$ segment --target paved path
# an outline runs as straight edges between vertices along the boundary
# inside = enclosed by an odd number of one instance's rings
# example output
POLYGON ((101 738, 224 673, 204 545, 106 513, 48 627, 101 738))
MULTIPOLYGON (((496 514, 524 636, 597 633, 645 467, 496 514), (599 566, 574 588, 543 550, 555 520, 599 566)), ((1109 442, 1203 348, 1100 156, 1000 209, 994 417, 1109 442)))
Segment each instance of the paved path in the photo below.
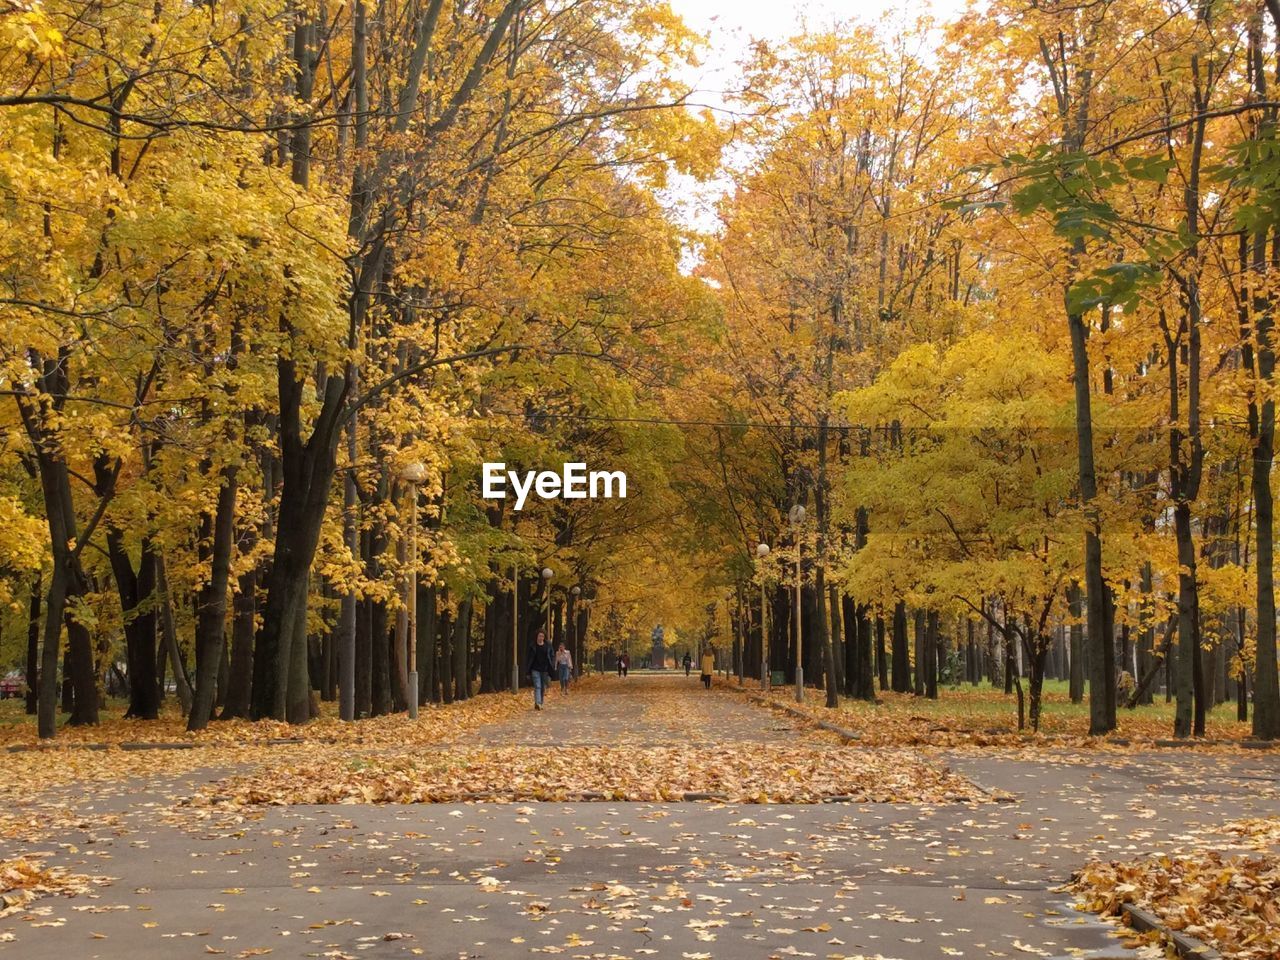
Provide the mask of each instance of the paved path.
MULTIPOLYGON (((43 900, 34 919, 0 918, 0 930, 17 938, 0 949, 28 960, 90 957, 139 959, 210 956, 359 957, 508 958, 554 955, 577 958, 873 958, 1133 956, 1101 925, 1075 913, 1054 889, 1088 855, 1129 856, 1187 840, 1193 831, 1235 816, 1280 813, 1276 760, 1161 754, 1154 756, 938 757, 978 782, 1015 793, 1014 803, 939 806, 830 804, 806 806, 623 803, 294 807, 269 809, 261 819, 182 830, 156 821, 165 791, 152 786, 103 805, 124 812, 118 830, 71 831, 35 848, 51 852, 50 861, 118 879, 92 899, 43 900)), ((704 738, 748 751, 756 743, 804 737, 792 724, 725 691, 704 694, 693 680, 633 676, 551 704, 541 713, 479 731, 480 743, 542 742, 550 734, 582 744, 704 738)))
POLYGON ((556 683, 547 698, 546 710, 487 728, 478 734, 479 741, 497 744, 540 743, 552 735, 558 743, 583 746, 619 744, 638 746, 705 746, 780 742, 804 734, 796 722, 776 713, 761 710, 735 690, 735 682, 717 677, 710 691, 704 689, 696 672, 690 678, 673 671, 671 675, 633 673, 624 679, 611 675, 591 679, 564 696, 556 683))

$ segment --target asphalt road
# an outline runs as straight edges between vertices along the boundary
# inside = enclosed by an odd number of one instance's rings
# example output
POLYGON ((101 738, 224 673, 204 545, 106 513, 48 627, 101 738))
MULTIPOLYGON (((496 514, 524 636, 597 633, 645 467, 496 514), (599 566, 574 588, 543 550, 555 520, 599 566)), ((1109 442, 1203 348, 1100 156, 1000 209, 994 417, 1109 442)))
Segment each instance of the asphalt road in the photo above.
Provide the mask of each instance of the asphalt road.
MULTIPOLYGON (((1161 753, 1152 755, 986 754, 932 757, 985 786, 1013 794, 1012 802, 969 805, 629 803, 297 806, 268 808, 234 823, 224 817, 195 822, 163 815, 173 799, 221 776, 216 769, 104 791, 70 791, 63 797, 84 820, 34 843, 10 844, 3 857, 39 852, 51 863, 114 879, 88 896, 40 899, 31 910, 0 919, 0 953, 31 960, 95 957, 135 960, 206 956, 499 958, 556 955, 577 958, 874 958, 1134 956, 1103 924, 1075 911, 1057 887, 1089 856, 1126 857, 1204 840, 1198 833, 1234 816, 1280 815, 1280 786, 1275 757, 1161 753)), ((806 736, 790 722, 725 692, 697 699, 698 680, 634 677, 550 703, 546 711, 482 729, 475 742, 545 746, 551 737, 576 744, 717 743, 734 750, 806 736), (689 698, 676 717, 637 696, 653 682, 689 698)))

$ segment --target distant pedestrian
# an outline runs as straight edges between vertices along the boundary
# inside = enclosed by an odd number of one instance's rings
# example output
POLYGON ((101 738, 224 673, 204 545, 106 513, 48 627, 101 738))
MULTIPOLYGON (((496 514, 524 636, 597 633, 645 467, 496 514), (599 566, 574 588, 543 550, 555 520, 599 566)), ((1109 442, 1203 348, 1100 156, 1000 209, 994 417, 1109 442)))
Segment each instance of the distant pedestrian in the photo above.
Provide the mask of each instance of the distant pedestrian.
POLYGON ((543 630, 538 630, 533 644, 529 651, 528 668, 534 687, 534 702, 535 710, 541 710, 543 705, 544 692, 549 685, 553 665, 551 652, 543 630))
POLYGON ((691 674, 692 658, 690 653, 686 652, 683 658, 683 666, 687 678, 691 674))
POLYGON ((711 689, 712 678, 714 670, 715 662, 714 654, 711 650, 707 650, 702 656, 701 661, 701 679, 706 689, 711 689))
POLYGON ((619 653, 616 658, 616 669, 618 677, 622 677, 624 673, 623 655, 619 653))
POLYGON ((562 641, 559 645, 555 655, 555 665, 562 694, 568 694, 573 663, 570 652, 562 641))
POLYGON ((629 656, 627 653, 623 653, 620 659, 620 666, 621 674, 624 678, 628 675, 629 667, 629 656))

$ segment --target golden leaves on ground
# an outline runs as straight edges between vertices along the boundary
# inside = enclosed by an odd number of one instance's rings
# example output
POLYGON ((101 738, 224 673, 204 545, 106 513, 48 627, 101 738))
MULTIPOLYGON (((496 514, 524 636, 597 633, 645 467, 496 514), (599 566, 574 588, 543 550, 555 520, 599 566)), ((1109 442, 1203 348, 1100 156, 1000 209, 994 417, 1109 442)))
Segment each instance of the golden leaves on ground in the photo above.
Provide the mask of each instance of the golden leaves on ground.
POLYGON ((266 769, 254 774, 229 778, 201 792, 195 804, 425 803, 434 802, 547 800, 679 801, 696 799, 767 803, 809 803, 838 798, 861 802, 927 803, 980 802, 989 797, 966 779, 907 755, 813 745, 740 744, 717 747, 480 747, 392 757, 334 758, 327 762, 266 769))
POLYGON ((1132 861, 1092 862, 1076 874, 1071 888, 1082 895, 1084 908, 1108 916, 1118 916, 1124 904, 1139 906, 1157 916, 1162 923, 1212 946, 1228 957, 1263 960, 1280 956, 1280 819, 1251 819, 1227 824, 1223 829, 1259 852, 1230 856, 1211 848, 1132 861))
POLYGON ((1247 818, 1229 822, 1223 826, 1224 832, 1236 838, 1243 844, 1253 849, 1266 850, 1270 848, 1280 848, 1280 818, 1247 818))
MULTIPOLYGON (((336 703, 321 703, 321 717, 303 726, 272 720, 233 720, 212 722, 203 732, 191 733, 186 730, 186 719, 171 702, 158 720, 110 718, 95 726, 66 726, 60 729, 56 746, 40 746, 44 750, 77 745, 165 744, 204 745, 267 745, 273 742, 304 740, 312 742, 402 745, 441 742, 482 725, 499 721, 528 709, 527 697, 505 693, 485 694, 451 704, 423 704, 419 721, 410 720, 406 714, 399 713, 347 723, 338 719, 336 703), (439 722, 447 712, 448 724, 439 722)), ((33 721, 0 725, 0 746, 34 746, 39 743, 33 721)))
POLYGON ((0 917, 10 916, 23 910, 37 898, 56 895, 71 896, 88 892, 94 884, 100 884, 108 882, 105 878, 94 878, 69 872, 59 867, 46 868, 40 860, 20 858, 11 860, 0 860, 0 917))
MULTIPOLYGON (((114 817, 96 814, 89 818, 77 811, 68 787, 93 783, 98 799, 139 787, 144 782, 189 776, 206 778, 236 769, 285 764, 322 763, 350 757, 353 748, 377 750, 432 747, 457 741, 479 728, 527 712, 527 699, 506 694, 492 694, 449 705, 424 706, 418 722, 399 714, 344 724, 331 714, 303 727, 287 728, 294 736, 274 743, 269 738, 287 725, 236 721, 215 724, 200 734, 191 735, 176 727, 181 721, 172 717, 157 721, 109 721, 98 728, 68 728, 69 737, 51 745, 5 755, 6 778, 0 781, 0 838, 35 842, 56 831, 91 827, 115 829, 114 817), (166 748, 126 749, 120 744, 154 744, 166 748), (107 749, 87 749, 86 743, 107 743, 107 749), (181 750, 164 747, 170 740, 183 742, 181 750)), ((0 728, 0 737, 14 738, 13 728, 0 728)), ((179 789, 188 794, 193 786, 179 789)))
MULTIPOLYGON (((1067 697, 1047 692, 1040 735, 1016 729, 1016 699, 996 688, 985 686, 941 689, 938 701, 907 694, 877 690, 877 703, 845 699, 836 711, 823 706, 821 690, 814 690, 805 704, 795 704, 791 687, 769 694, 775 708, 800 710, 809 718, 837 724, 856 734, 860 743, 876 746, 987 747, 1069 747, 1129 749, 1132 742, 1163 740, 1170 736, 1172 707, 1162 703, 1133 711, 1121 710, 1116 740, 1088 736, 1088 704, 1072 704, 1067 697)), ((1208 718, 1207 735, 1217 749, 1230 749, 1251 736, 1249 724, 1234 720, 1234 704, 1226 703, 1208 718)), ((1188 740, 1185 746, 1209 746, 1202 741, 1188 740)))

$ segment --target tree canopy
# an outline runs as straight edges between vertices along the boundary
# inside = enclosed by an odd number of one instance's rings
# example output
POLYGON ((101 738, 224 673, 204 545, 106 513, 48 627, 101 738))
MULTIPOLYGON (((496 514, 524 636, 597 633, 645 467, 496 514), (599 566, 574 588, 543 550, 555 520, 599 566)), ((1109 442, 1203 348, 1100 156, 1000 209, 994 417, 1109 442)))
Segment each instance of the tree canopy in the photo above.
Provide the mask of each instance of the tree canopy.
POLYGON ((1274 294, 1280 251, 1275 127, 1279 6, 1255 0, 993 1, 952 21, 850 22, 751 47, 729 110, 706 109, 686 79, 703 43, 664 2, 483 0, 335 4, 245 0, 216 4, 0 0, 0 667, 23 670, 43 737, 55 735, 60 702, 74 724, 96 723, 108 690, 126 694, 130 716, 154 718, 171 687, 196 731, 216 716, 308 721, 330 699, 348 720, 407 708, 415 659, 420 697, 446 701, 508 686, 539 624, 599 667, 618 650, 644 650, 657 623, 685 643, 718 645, 739 675, 819 679, 831 704, 888 688, 934 697, 939 679, 1028 681, 1034 727, 1047 674, 1068 676, 1098 735, 1162 681, 1178 704, 1174 733, 1203 734, 1206 711, 1233 694, 1258 737, 1280 737, 1273 572, 1274 294), (527 470, 578 462, 628 475, 627 498, 513 503, 482 498, 482 463, 527 470), (698 231, 672 200, 687 180, 726 184, 714 230, 698 231))

